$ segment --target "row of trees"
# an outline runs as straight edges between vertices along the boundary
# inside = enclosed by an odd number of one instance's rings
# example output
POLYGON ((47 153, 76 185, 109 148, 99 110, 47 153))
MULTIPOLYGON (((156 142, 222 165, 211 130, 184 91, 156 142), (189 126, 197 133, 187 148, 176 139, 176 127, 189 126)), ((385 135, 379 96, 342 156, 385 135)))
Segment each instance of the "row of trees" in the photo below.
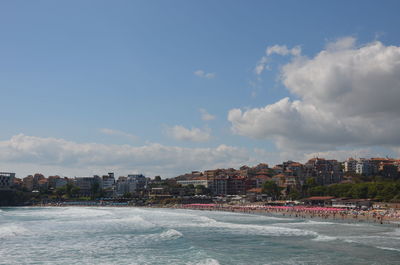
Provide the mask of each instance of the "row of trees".
POLYGON ((392 202, 400 202, 400 181, 385 181, 383 182, 372 182, 356 183, 334 184, 327 186, 319 186, 311 187, 308 191, 310 196, 326 196, 343 197, 347 197, 359 199, 371 199, 379 201, 392 202))
POLYGON ((317 185, 314 179, 311 178, 306 181, 301 190, 294 189, 294 188, 287 190, 287 196, 282 196, 282 188, 272 181, 265 182, 262 189, 263 193, 266 194, 274 199, 283 198, 298 199, 313 196, 325 196, 344 197, 358 199, 370 199, 387 202, 400 202, 400 181, 386 181, 382 180, 354 183, 349 183, 335 184, 324 186, 317 185))

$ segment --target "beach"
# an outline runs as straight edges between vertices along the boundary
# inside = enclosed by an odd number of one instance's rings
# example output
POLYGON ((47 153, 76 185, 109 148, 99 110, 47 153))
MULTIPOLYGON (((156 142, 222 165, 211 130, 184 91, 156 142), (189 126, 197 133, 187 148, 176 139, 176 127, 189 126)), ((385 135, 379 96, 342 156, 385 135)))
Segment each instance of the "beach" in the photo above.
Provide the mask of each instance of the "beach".
POLYGON ((173 208, 177 208, 198 210, 221 211, 226 211, 233 212, 254 214, 275 215, 291 217, 302 219, 338 220, 350 222, 369 222, 373 223, 394 225, 400 227, 400 212, 393 209, 385 210, 365 210, 345 209, 329 207, 317 207, 295 206, 275 206, 253 205, 230 205, 208 204, 189 204, 185 205, 177 205, 173 208))

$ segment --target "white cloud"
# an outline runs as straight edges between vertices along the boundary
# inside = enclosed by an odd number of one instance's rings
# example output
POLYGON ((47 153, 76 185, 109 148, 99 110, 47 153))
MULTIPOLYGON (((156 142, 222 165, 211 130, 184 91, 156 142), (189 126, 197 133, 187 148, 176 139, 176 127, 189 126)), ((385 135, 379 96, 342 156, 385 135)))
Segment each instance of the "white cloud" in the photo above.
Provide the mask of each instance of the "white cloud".
POLYGON ((296 56, 300 56, 301 54, 301 48, 298 46, 294 47, 290 49, 285 45, 274 45, 272 46, 268 46, 266 49, 265 54, 259 61, 256 65, 254 69, 254 73, 259 76, 264 70, 269 69, 269 67, 267 63, 269 62, 269 56, 276 54, 283 56, 289 55, 296 56))
POLYGON ((18 134, 8 140, 0 141, 0 167, 16 172, 18 176, 40 172, 48 175, 55 174, 74 176, 81 176, 95 174, 101 174, 113 171, 120 175, 135 172, 140 172, 150 176, 159 175, 170 177, 194 170, 201 170, 225 167, 238 167, 244 164, 253 164, 262 162, 255 157, 253 153, 245 149, 226 145, 222 145, 212 148, 186 148, 174 146, 167 146, 155 143, 137 147, 129 145, 111 145, 92 143, 78 143, 62 139, 37 137, 18 134))
POLYGON ((196 128, 188 129, 182 126, 178 125, 175 126, 167 128, 167 134, 173 138, 177 140, 185 141, 200 142, 205 142, 210 140, 211 138, 211 133, 210 129, 202 129, 196 128))
POLYGON ((107 135, 121 136, 132 140, 136 140, 139 138, 135 135, 131 134, 121 131, 107 128, 104 128, 100 129, 100 132, 107 135))
POLYGON ((326 46, 326 50, 333 51, 337 51, 349 49, 354 48, 356 43, 356 39, 353 37, 345 37, 337 39, 335 42, 329 42, 326 46))
POLYGON ((267 67, 268 57, 264 56, 263 56, 257 64, 254 70, 254 71, 256 75, 260 75, 266 68, 267 67))
POLYGON ((203 108, 199 109, 199 110, 201 114, 201 119, 205 121, 215 120, 213 119, 217 118, 213 115, 207 112, 208 111, 204 109, 203 108))
POLYGON ((195 75, 202 78, 211 79, 215 77, 217 75, 214 73, 207 73, 203 70, 198 70, 194 72, 194 76, 195 75))
POLYGON ((295 47, 291 49, 287 48, 287 46, 285 45, 275 45, 271 46, 268 46, 266 50, 266 54, 269 56, 275 54, 281 55, 284 56, 288 55, 299 56, 301 53, 301 48, 298 46, 295 47))
MULTIPOLYGON (((303 56, 296 56, 282 68, 281 80, 291 93, 296 96, 298 100, 287 98, 260 108, 256 108, 243 111, 239 109, 229 110, 228 119, 232 124, 232 128, 235 133, 245 136, 258 139, 270 139, 275 140, 279 149, 284 151, 297 149, 310 151, 323 150, 334 150, 342 146, 400 146, 400 81, 400 46, 386 46, 379 42, 370 43, 356 48, 354 38, 344 38, 330 44, 313 58, 307 58, 303 56)), ((268 52, 286 55, 289 49, 281 46, 272 46, 268 52)))

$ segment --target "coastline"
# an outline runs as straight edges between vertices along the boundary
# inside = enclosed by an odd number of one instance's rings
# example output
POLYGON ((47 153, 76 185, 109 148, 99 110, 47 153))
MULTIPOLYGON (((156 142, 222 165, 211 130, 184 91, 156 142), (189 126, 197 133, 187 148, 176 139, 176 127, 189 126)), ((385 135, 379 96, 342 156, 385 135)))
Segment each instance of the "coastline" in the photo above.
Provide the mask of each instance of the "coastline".
POLYGON ((170 208, 184 209, 229 212, 262 215, 276 217, 284 217, 302 219, 324 221, 335 221, 353 223, 366 223, 388 225, 400 227, 400 219, 381 215, 373 215, 371 211, 342 211, 312 210, 316 208, 297 209, 294 207, 280 208, 274 207, 262 208, 255 206, 248 205, 232 206, 206 207, 197 207, 183 206, 179 205, 170 208))
POLYGON ((158 205, 146 206, 118 205, 101 205, 85 204, 81 205, 61 204, 40 204, 27 207, 101 207, 134 208, 160 208, 192 210, 205 211, 210 211, 227 212, 268 216, 275 217, 284 217, 302 219, 324 221, 335 221, 351 223, 366 223, 395 226, 396 227, 400 227, 400 217, 395 217, 379 214, 375 211, 361 211, 337 209, 333 208, 309 207, 284 207, 274 206, 264 207, 256 205, 233 205, 191 204, 158 205))

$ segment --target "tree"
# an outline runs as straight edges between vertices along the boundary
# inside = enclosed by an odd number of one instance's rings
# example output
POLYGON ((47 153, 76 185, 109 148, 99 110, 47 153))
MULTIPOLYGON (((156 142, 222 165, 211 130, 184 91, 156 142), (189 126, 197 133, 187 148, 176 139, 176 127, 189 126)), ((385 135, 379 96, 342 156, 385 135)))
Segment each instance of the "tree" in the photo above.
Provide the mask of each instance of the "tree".
POLYGON ((80 190, 79 187, 78 187, 71 183, 67 183, 65 186, 66 194, 68 198, 70 198, 74 196, 78 195, 80 190))
POLYGON ((57 199, 61 199, 63 195, 67 194, 66 193, 66 186, 61 187, 58 188, 54 191, 55 195, 59 198, 57 199))
POLYGON ((154 181, 160 182, 161 181, 161 177, 159 176, 155 176, 154 181))
POLYGON ((91 198, 93 199, 99 195, 98 192, 99 194, 100 188, 100 184, 98 182, 94 182, 92 185, 91 190, 91 198))
POLYGON ((210 194, 211 191, 203 185, 196 185, 195 188, 195 194, 198 195, 203 195, 210 194))
POLYGON ((263 193, 271 197, 275 200, 280 196, 281 188, 273 181, 267 181, 263 184, 262 191, 263 193))

